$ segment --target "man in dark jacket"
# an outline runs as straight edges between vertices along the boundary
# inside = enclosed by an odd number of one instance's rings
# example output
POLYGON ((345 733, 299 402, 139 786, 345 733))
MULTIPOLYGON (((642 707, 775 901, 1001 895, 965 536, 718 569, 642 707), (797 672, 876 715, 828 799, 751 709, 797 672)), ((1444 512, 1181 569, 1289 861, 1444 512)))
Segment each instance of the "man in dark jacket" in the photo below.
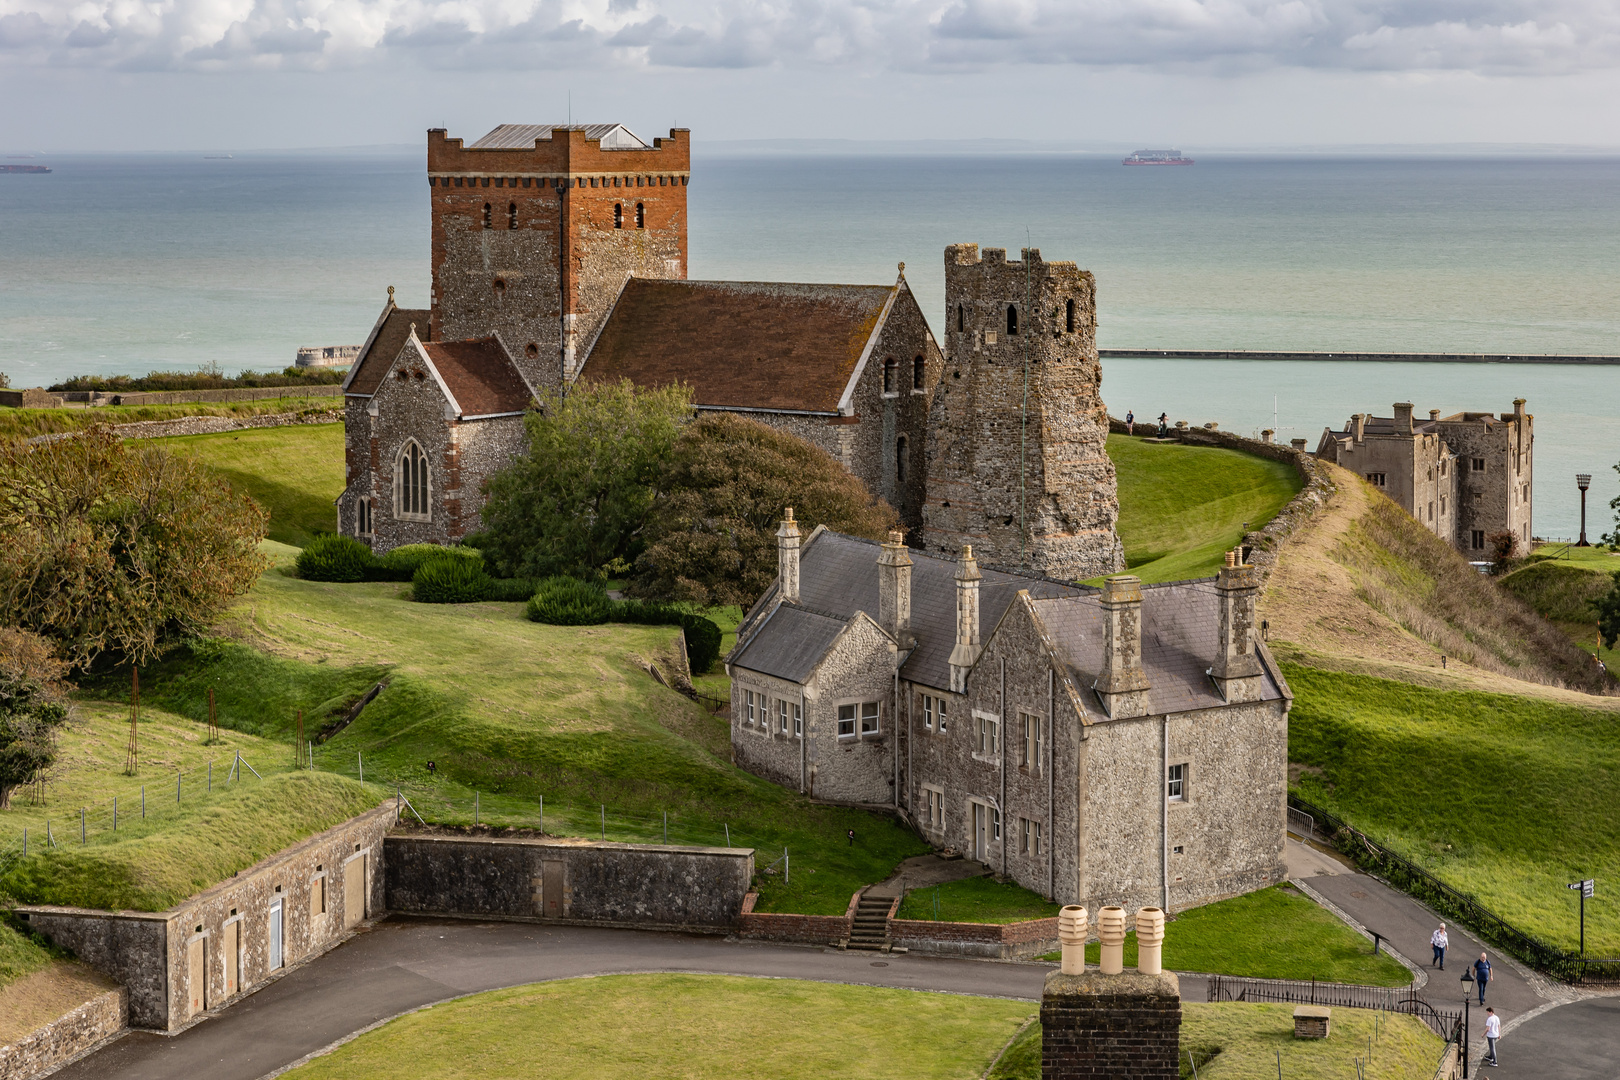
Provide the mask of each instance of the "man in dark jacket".
POLYGON ((1486 954, 1482 952, 1479 959, 1473 963, 1474 974, 1479 998, 1479 1004, 1484 1005, 1487 985, 1492 979, 1492 969, 1486 954))

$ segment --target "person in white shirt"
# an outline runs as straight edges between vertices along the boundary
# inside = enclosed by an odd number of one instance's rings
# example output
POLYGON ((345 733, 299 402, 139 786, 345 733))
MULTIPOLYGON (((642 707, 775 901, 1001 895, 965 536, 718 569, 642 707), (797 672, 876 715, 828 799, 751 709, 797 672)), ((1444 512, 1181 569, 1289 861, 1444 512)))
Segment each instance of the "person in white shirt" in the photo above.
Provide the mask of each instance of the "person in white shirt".
POLYGON ((1431 945, 1433 952, 1432 966, 1438 965, 1440 970, 1444 970, 1445 952, 1448 946, 1448 940, 1446 928, 1446 924, 1441 923, 1431 936, 1431 945))
POLYGON ((1488 1046, 1488 1057, 1484 1063, 1494 1067, 1498 1065, 1496 1050, 1497 1041, 1500 1036, 1500 1019, 1494 1012, 1493 1008, 1488 1007, 1485 1028, 1485 1035, 1488 1046))

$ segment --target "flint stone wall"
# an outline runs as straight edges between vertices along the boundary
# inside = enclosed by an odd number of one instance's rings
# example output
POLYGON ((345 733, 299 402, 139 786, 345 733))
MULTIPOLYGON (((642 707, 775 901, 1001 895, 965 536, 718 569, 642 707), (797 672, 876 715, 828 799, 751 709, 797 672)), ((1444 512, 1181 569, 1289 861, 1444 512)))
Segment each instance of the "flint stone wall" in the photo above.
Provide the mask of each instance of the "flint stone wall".
POLYGON ((562 923, 730 932, 740 912, 754 873, 754 849, 622 844, 561 839, 488 838, 404 833, 389 836, 384 845, 387 907, 394 912, 547 921, 562 923), (544 900, 550 894, 561 898, 561 915, 547 915, 544 900), (547 875, 561 872, 562 878, 551 891, 546 888, 547 875))
POLYGON ((29 1080, 52 1072, 126 1027, 128 1012, 128 991, 121 986, 102 994, 6 1046, 0 1046, 0 1080, 29 1080))

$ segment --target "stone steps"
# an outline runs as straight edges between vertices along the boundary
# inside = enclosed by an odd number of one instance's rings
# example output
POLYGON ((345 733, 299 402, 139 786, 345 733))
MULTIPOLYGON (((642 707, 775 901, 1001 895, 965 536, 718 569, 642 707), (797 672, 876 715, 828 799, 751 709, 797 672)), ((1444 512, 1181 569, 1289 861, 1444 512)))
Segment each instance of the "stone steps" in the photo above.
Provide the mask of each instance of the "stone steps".
POLYGON ((858 902, 852 922, 851 933, 845 948, 858 951, 885 951, 889 948, 888 925, 888 913, 894 898, 888 896, 870 897, 863 895, 858 902))

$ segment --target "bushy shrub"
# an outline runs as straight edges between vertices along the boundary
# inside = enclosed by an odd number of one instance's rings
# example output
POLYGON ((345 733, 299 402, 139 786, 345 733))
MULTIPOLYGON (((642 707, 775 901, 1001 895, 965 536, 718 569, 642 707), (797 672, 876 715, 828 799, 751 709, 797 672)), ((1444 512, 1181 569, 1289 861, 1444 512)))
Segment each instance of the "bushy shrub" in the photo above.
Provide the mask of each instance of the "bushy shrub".
POLYGON ((475 561, 482 567, 482 553, 474 549, 425 543, 404 545, 394 548, 380 558, 380 569, 383 575, 373 580, 414 581, 417 571, 428 562, 444 558, 461 559, 475 561))
POLYGON ((521 578, 491 578, 491 591, 486 599, 494 601, 521 602, 529 600, 537 591, 537 582, 531 579, 521 578))
POLYGON ((609 621, 649 625, 680 625, 684 632, 689 663, 694 675, 706 673, 718 657, 722 638, 722 631, 712 620, 692 613, 672 604, 634 600, 620 602, 609 621))
POLYGON ((607 597, 605 589, 595 584, 564 576, 554 576, 540 581, 528 603, 527 614, 531 620, 552 625, 593 625, 610 621, 614 612, 614 602, 607 597))
POLYGON ((412 577, 412 596, 416 601, 428 603, 464 603, 481 601, 489 598, 494 582, 485 571, 481 559, 471 559, 444 554, 439 557, 422 562, 412 577))
POLYGON ((357 582, 375 579, 379 561, 370 548, 352 537, 335 534, 323 534, 318 536, 300 552, 296 564, 299 576, 308 580, 338 582, 357 582))

